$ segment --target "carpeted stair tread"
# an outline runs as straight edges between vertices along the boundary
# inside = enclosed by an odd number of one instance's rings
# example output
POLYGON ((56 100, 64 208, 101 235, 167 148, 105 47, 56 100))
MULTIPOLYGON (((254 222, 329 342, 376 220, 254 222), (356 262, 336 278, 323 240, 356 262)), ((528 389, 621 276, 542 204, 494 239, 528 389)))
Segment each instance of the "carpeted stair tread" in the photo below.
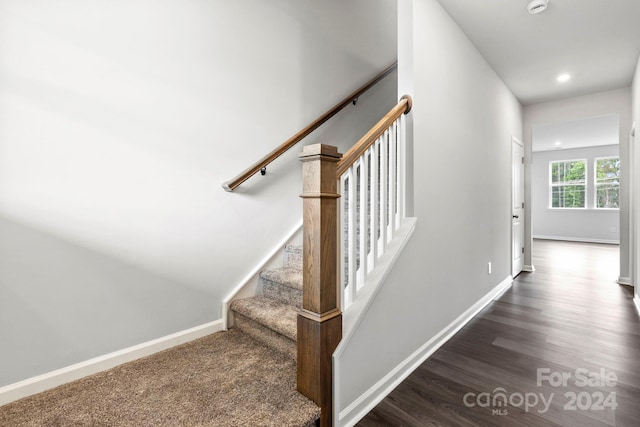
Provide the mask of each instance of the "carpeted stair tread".
POLYGON ((220 332, 108 370, 0 407, 0 426, 116 426, 123 427, 158 426, 313 426, 321 412, 316 405, 296 391, 296 375, 295 360, 260 344, 242 332, 241 331, 220 332))
POLYGON ((257 341, 271 348, 288 356, 293 360, 297 360, 297 349, 296 342, 285 336, 246 317, 238 312, 234 312, 233 321, 233 328, 238 330, 250 336, 257 341))
POLYGON ((262 296, 257 296, 249 298, 233 301, 230 306, 231 310, 237 312, 250 319, 266 327, 295 341, 297 340, 297 311, 296 307, 262 296))
POLYGON ((263 280, 282 285, 302 291, 303 287, 303 279, 302 270, 294 267, 282 267, 273 269, 265 270, 260 273, 260 278, 263 280))

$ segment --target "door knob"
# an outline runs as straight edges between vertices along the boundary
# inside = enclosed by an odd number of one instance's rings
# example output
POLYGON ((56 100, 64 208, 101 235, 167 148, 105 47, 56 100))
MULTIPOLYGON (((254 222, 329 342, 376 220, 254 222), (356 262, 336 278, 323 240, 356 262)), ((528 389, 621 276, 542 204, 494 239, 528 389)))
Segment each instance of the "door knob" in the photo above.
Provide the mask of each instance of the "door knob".
POLYGON ((517 219, 520 217, 517 215, 512 215, 513 218, 517 219))

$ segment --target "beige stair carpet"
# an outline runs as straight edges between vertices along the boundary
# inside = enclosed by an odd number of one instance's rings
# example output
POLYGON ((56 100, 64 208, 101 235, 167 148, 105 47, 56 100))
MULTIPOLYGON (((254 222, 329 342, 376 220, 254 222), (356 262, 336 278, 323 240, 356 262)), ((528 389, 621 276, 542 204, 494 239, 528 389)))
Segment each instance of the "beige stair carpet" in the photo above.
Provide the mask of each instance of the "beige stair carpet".
POLYGON ((245 334, 234 330, 227 332, 220 332, 162 352, 0 407, 0 426, 183 426, 311 426, 319 416, 319 407, 295 391, 295 360, 260 344, 245 334))

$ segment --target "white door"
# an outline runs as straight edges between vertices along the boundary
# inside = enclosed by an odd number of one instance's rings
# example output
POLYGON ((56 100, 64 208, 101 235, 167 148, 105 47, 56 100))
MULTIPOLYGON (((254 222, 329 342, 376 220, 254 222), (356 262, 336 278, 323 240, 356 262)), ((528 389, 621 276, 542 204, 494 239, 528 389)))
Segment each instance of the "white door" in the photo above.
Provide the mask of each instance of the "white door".
POLYGON ((523 269, 524 247, 524 148, 521 142, 512 137, 512 240, 512 276, 514 277, 520 273, 523 269))

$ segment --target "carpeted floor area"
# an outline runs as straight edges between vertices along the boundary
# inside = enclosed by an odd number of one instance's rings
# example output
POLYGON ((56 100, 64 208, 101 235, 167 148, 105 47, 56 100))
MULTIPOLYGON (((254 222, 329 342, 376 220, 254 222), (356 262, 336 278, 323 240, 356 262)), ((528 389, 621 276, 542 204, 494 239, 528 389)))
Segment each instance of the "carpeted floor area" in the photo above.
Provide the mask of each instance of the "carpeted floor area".
POLYGON ((0 426, 203 426, 311 426, 319 416, 319 407, 295 391, 295 360, 260 344, 241 332, 232 330, 211 335, 165 351, 0 407, 0 426))

